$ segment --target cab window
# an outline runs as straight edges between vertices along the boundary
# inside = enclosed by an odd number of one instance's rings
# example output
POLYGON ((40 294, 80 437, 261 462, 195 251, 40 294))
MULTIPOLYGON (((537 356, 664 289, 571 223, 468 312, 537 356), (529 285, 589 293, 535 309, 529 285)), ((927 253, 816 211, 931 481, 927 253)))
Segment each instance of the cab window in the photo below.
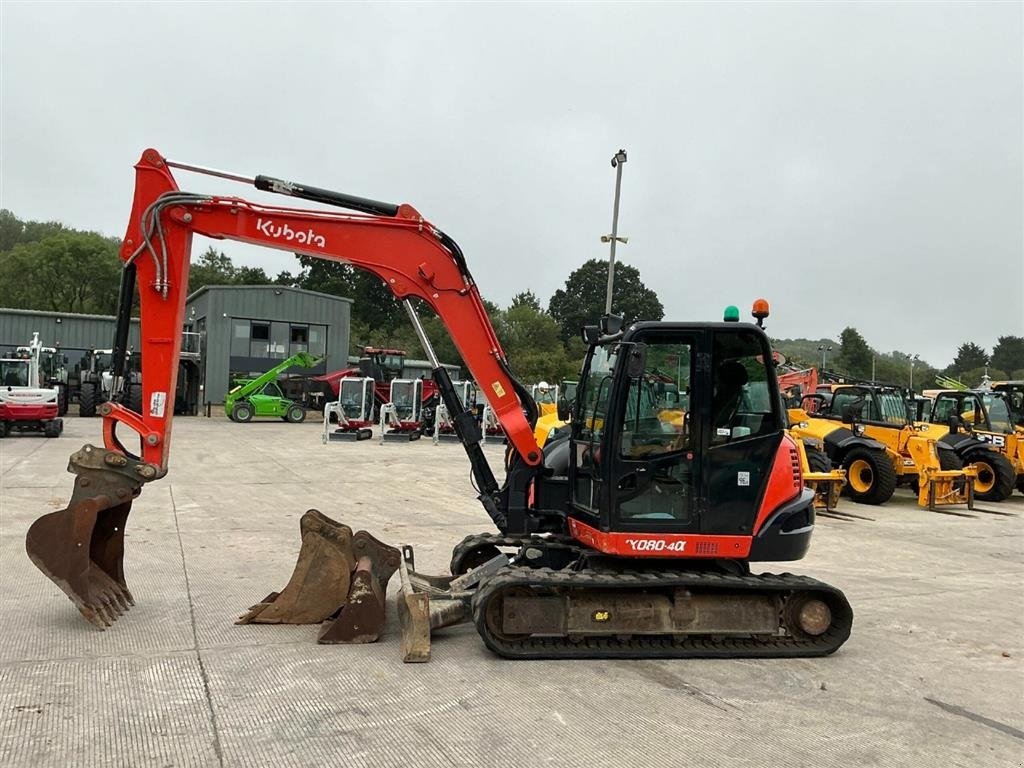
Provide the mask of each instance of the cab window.
POLYGON ((688 417, 684 402, 688 400, 691 378, 692 350, 690 343, 665 343, 655 341, 647 345, 645 370, 641 376, 631 380, 624 411, 621 450, 623 456, 636 458, 692 448, 688 417))
POLYGON ((713 385, 712 398, 712 419, 710 443, 714 445, 774 432, 780 429, 781 424, 769 385, 767 366, 771 364, 771 357, 764 347, 761 336, 751 331, 717 331, 715 335, 712 356, 713 385))

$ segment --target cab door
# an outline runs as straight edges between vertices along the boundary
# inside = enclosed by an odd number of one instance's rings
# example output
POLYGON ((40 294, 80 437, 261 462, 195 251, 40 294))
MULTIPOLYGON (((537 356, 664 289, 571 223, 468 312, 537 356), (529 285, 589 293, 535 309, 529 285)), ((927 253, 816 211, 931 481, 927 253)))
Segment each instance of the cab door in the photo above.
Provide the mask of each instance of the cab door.
POLYGON ((629 377, 621 365, 613 415, 615 430, 607 436, 608 468, 607 493, 610 503, 611 529, 619 531, 682 533, 701 531, 702 420, 694 415, 703 407, 704 388, 696 386, 699 362, 707 359, 701 350, 706 333, 693 330, 664 330, 650 333, 634 340, 645 344, 645 364, 641 375, 629 377))

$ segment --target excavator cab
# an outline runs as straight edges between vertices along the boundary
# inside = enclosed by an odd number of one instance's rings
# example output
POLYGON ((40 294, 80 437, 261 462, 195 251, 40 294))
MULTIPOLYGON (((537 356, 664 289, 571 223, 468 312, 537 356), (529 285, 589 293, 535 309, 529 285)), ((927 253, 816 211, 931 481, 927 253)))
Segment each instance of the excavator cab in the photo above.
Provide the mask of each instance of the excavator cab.
POLYGON ((606 553, 628 555, 646 548, 663 548, 666 555, 683 552, 687 546, 701 547, 708 556, 744 558, 758 554, 771 559, 799 559, 807 548, 814 513, 801 491, 799 463, 793 464, 794 446, 785 435, 780 400, 770 395, 777 387, 769 342, 761 328, 729 322, 707 325, 672 323, 637 323, 619 335, 596 342, 589 351, 576 398, 569 463, 569 516, 576 531, 591 531, 590 542, 606 553), (756 540, 752 550, 743 545, 732 549, 722 537, 749 537, 768 498, 796 502, 787 514, 797 517, 807 534, 756 540), (621 537, 617 534, 636 532, 656 534, 698 534, 710 538, 700 543, 621 537), (660 395, 668 388, 680 395, 670 400, 660 395), (774 472, 778 456, 785 471, 774 472), (672 418, 664 418, 666 408, 675 411, 672 418), (680 413, 678 402, 686 402, 686 410, 680 413))

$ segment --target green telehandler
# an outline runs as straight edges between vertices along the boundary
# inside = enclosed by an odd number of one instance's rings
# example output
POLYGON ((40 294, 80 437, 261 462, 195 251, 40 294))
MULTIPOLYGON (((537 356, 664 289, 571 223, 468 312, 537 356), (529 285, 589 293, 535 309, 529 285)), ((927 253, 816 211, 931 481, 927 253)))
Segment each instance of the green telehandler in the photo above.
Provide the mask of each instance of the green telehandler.
POLYGON ((325 358, 305 352, 299 352, 283 361, 258 377, 238 384, 227 393, 224 404, 225 413, 232 420, 238 422, 249 422, 255 417, 278 417, 292 423, 300 423, 305 420, 306 412, 302 406, 289 399, 284 397, 276 381, 278 376, 293 367, 314 368, 325 358))

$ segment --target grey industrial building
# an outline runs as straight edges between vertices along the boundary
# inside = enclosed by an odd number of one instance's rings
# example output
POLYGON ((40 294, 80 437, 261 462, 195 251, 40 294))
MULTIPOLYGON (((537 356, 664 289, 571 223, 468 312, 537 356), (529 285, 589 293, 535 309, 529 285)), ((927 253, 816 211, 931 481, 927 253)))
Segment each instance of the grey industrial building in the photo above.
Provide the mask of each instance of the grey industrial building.
POLYGON ((274 285, 268 286, 208 286, 200 289, 187 298, 185 316, 186 330, 198 333, 203 344, 198 399, 200 403, 222 403, 232 377, 263 373, 300 350, 327 356, 326 361, 312 369, 292 369, 292 374, 315 375, 347 366, 350 330, 351 299, 302 289, 274 285))
MULTIPOLYGON (((87 352, 96 348, 108 348, 112 346, 115 329, 115 320, 113 316, 16 309, 0 309, 0 350, 8 350, 28 344, 35 332, 39 333, 42 344, 49 347, 59 347, 68 358, 68 365, 74 367, 87 352)), ((129 346, 137 346, 139 342, 139 321, 134 318, 130 329, 129 346)))
MULTIPOLYGON (((207 403, 222 403, 232 377, 262 373, 301 349, 328 358, 314 369, 292 369, 293 374, 316 375, 348 366, 351 299, 296 288, 272 286, 207 286, 195 292, 186 300, 184 345, 178 387, 179 412, 196 413, 207 403)), ((112 347, 115 328, 115 317, 14 309, 0 309, 0 351, 27 344, 36 331, 46 346, 60 346, 67 357, 69 372, 74 374, 87 350, 112 347)), ((128 345, 139 347, 139 321, 133 320, 128 345)))
MULTIPOLYGON (((176 411, 181 414, 198 414, 206 404, 221 404, 233 378, 263 373, 299 350, 326 356, 326 361, 311 369, 291 369, 289 375, 312 376, 358 365, 358 356, 349 356, 351 299, 287 286, 263 285, 255 286, 205 286, 186 298, 183 344, 176 397, 176 411)), ((87 351, 112 347, 116 320, 111 316, 0 308, 0 352, 27 344, 36 331, 45 346, 59 347, 65 354, 74 394, 74 383, 87 351)), ((432 369, 428 360, 405 359, 403 378, 429 377, 432 369)), ((132 320, 128 346, 139 349, 139 320, 132 320)), ((454 379, 461 377, 458 366, 446 365, 454 379)))

